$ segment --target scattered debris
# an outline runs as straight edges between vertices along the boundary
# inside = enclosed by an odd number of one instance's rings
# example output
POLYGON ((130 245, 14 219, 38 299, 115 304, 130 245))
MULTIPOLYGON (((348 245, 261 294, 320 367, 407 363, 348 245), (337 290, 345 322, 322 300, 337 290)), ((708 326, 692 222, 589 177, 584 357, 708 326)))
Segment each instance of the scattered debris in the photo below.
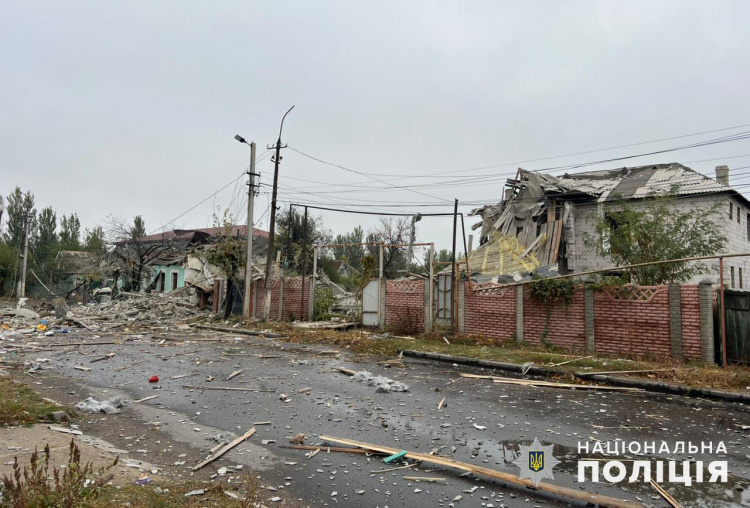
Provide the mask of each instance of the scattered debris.
POLYGON ((91 397, 89 397, 75 405, 75 408, 83 412, 93 414, 97 413, 112 414, 117 414, 121 412, 120 408, 124 407, 122 401, 118 398, 114 398, 107 401, 98 401, 91 397))
POLYGON ((217 459, 236 446, 251 437, 257 430, 253 427, 243 435, 237 438, 220 449, 214 454, 191 469, 195 472, 211 462, 217 459))
MULTIPOLYGON (((506 483, 528 488, 534 488, 534 483, 527 479, 520 479, 517 475, 498 471, 491 469, 438 456, 412 452, 407 452, 406 456, 413 460, 417 460, 445 467, 449 467, 500 480, 506 483)), ((616 508, 637 508, 638 503, 623 500, 597 494, 584 492, 579 490, 542 482, 537 485, 536 489, 554 494, 563 497, 578 500, 595 505, 604 505, 616 508)), ((354 440, 321 435, 320 439, 324 441, 352 446, 372 451, 388 454, 399 453, 398 449, 361 442, 354 440)))
POLYGON ((150 396, 133 401, 133 402, 138 403, 146 402, 147 401, 152 400, 158 397, 160 395, 152 395, 154 396, 150 396))
POLYGON ((83 434, 80 430, 67 428, 65 427, 61 427, 52 425, 48 425, 49 429, 54 431, 73 435, 83 435, 83 434))
POLYGON ((244 369, 240 369, 231 373, 226 379, 227 382, 240 374, 244 371, 244 369))
POLYGON ((202 489, 198 489, 200 490, 194 490, 184 494, 184 497, 200 496, 205 494, 205 491, 202 489))
POLYGON ((294 444, 304 444, 305 439, 306 435, 302 433, 297 434, 297 435, 290 438, 289 441, 294 444))
POLYGON ((381 376, 375 376, 371 373, 367 371, 359 371, 353 377, 353 381, 363 382, 370 386, 376 387, 376 392, 380 393, 391 392, 405 392, 409 390, 409 387, 405 384, 401 382, 393 380, 389 378, 381 376))
POLYGON ((156 375, 155 375, 150 378, 149 378, 148 382, 151 383, 155 383, 159 382, 159 377, 156 375))

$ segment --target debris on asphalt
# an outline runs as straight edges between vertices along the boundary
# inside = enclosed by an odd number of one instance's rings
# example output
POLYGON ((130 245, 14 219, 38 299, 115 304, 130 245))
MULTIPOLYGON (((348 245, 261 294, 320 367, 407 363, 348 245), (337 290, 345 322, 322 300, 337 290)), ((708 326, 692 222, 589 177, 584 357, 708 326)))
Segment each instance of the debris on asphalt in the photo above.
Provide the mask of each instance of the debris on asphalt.
POLYGON ((235 439, 231 442, 227 444, 212 455, 197 465, 192 468, 193 472, 198 470, 217 459, 233 448, 240 444, 242 442, 250 438, 257 430, 253 427, 243 435, 235 439))
POLYGON ((159 382, 159 377, 156 375, 153 376, 148 379, 149 383, 155 383, 159 382))
POLYGON ((376 388, 376 392, 380 393, 391 392, 405 392, 409 390, 409 387, 405 384, 399 381, 395 381, 389 378, 381 376, 376 376, 367 371, 358 371, 353 377, 353 381, 362 382, 368 385, 376 388))
POLYGON ((120 408, 123 408, 123 403, 119 398, 115 398, 105 401, 98 401, 91 397, 89 397, 75 405, 76 409, 86 413, 97 414, 95 413, 113 414, 117 414, 121 412, 120 408))

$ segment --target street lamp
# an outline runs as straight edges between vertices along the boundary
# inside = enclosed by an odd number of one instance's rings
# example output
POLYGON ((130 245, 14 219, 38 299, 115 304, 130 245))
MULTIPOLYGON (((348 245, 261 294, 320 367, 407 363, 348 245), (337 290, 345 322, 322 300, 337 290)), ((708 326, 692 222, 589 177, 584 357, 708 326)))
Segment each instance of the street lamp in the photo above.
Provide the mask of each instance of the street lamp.
POLYGON ((252 242, 254 230, 253 215, 254 211, 255 177, 256 175, 255 170, 256 146, 254 142, 248 143, 241 135, 235 135, 235 139, 240 142, 250 146, 250 168, 248 173, 249 177, 248 202, 246 236, 246 270, 243 301, 243 317, 250 318, 250 299, 252 275, 253 246, 252 242))

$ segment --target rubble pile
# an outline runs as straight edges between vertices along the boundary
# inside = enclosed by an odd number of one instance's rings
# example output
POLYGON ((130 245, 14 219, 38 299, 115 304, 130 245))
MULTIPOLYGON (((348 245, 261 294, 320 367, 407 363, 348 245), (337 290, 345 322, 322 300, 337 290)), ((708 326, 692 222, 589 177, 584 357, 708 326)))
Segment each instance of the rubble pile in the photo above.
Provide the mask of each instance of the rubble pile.
POLYGON ((28 335, 47 336, 59 333, 68 333, 73 329, 84 329, 96 331, 121 330, 148 328, 164 328, 183 325, 185 323, 199 320, 209 313, 194 307, 187 298, 180 298, 170 295, 143 293, 122 293, 114 299, 102 302, 83 305, 79 303, 71 304, 60 298, 51 302, 29 303, 21 300, 17 307, 0 307, 0 341, 28 335))

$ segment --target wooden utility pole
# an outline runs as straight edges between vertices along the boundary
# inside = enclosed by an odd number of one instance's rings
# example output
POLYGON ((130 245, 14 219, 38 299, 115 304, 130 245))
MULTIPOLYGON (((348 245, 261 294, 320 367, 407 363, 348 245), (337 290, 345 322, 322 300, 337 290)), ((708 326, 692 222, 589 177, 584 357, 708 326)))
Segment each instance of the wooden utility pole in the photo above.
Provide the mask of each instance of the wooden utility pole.
POLYGON ((278 181, 278 173, 281 156, 280 157, 281 143, 281 136, 283 128, 284 119, 294 107, 293 105, 285 114, 282 118, 279 134, 275 147, 274 170, 274 176, 272 194, 271 211, 269 229, 269 236, 266 267, 265 274, 265 290, 263 310, 263 319, 268 320, 270 316, 270 309, 272 289, 272 270, 274 251, 275 230, 276 208, 278 181))
POLYGON ((253 250, 254 215, 255 178, 256 147, 255 141, 250 143, 251 148, 248 189, 248 200, 247 221, 246 234, 247 238, 246 257, 246 271, 244 288, 243 307, 243 316, 248 319, 251 315, 250 306, 251 297, 253 250))
POLYGON ((305 320, 304 305, 305 289, 306 267, 307 245, 308 208, 309 207, 305 206, 302 239, 303 244, 302 247, 302 261, 301 266, 302 280, 302 284, 300 306, 300 320, 305 320))
POLYGON ((456 242, 457 228, 458 206, 458 199, 455 199, 454 206, 454 211, 452 253, 451 301, 451 332, 455 334, 456 332, 456 312, 457 308, 456 301, 456 291, 458 286, 456 280, 456 242))
POLYGON ((21 270, 21 275, 18 287, 18 298, 25 298, 27 262, 28 256, 29 232, 30 216, 28 212, 24 216, 24 246, 21 270))

